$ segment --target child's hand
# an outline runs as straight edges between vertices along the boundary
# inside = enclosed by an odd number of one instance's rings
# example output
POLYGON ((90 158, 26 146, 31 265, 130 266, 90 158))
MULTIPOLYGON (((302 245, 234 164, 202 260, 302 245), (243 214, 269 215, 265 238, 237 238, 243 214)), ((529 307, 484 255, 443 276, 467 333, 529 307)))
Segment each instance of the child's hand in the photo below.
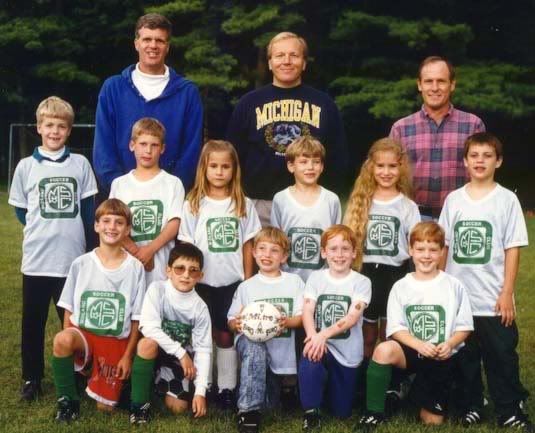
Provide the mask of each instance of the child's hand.
POLYGON ((237 314, 234 319, 234 326, 236 333, 242 333, 242 318, 241 314, 237 314))
POLYGON ((287 317, 282 315, 278 322, 279 326, 279 331, 277 332, 277 336, 279 336, 286 331, 287 327, 287 317))
POLYGON ((123 356, 120 360, 117 365, 117 368, 115 376, 119 379, 121 380, 125 380, 129 377, 131 372, 132 362, 131 358, 128 356, 123 356))
POLYGON ((146 266, 149 262, 153 261, 153 257, 155 253, 152 249, 150 245, 145 245, 139 247, 135 255, 136 258, 142 262, 142 264, 146 266))
POLYGON ((206 400, 204 396, 199 395, 195 395, 193 398, 192 403, 192 411, 194 415, 194 418, 199 418, 205 416, 207 412, 206 400))
POLYGON ((507 327, 511 326, 514 320, 516 315, 512 293, 502 291, 499 296, 496 303, 495 308, 495 312, 501 315, 501 324, 507 327))
POLYGON ((434 358, 438 355, 438 351, 436 346, 429 342, 425 342, 423 340, 417 350, 421 355, 427 358, 434 358))
POLYGON ((196 369, 189 355, 186 353, 179 361, 183 370, 184 374, 184 377, 190 381, 194 379, 196 375, 196 369))
POLYGON ((305 346, 303 351, 303 355, 311 361, 314 362, 318 362, 322 359, 325 354, 327 350, 326 345, 326 338, 320 333, 316 333, 316 334, 304 339, 305 346))
POLYGON ((146 272, 151 272, 154 268, 154 258, 153 258, 143 266, 146 272))
POLYGON ((436 358, 440 360, 445 360, 450 358, 452 354, 453 349, 450 344, 449 342, 443 342, 436 346, 437 353, 436 358))

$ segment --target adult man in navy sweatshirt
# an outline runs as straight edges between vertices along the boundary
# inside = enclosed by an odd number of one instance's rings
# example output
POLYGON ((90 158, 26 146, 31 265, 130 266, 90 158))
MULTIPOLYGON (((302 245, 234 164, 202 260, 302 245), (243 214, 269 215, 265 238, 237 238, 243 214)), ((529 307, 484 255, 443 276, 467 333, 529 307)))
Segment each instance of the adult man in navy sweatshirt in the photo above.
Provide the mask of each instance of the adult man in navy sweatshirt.
POLYGON ((294 33, 281 32, 268 43, 267 52, 269 67, 273 75, 273 83, 247 93, 240 99, 232 115, 227 131, 227 139, 234 144, 239 154, 246 193, 254 201, 263 226, 269 224, 271 202, 275 193, 287 187, 292 182, 286 166, 285 155, 287 146, 296 138, 303 136, 312 136, 321 141, 327 150, 325 169, 325 174, 332 179, 343 178, 348 158, 347 154, 344 129, 339 112, 333 100, 325 93, 302 84, 302 76, 307 64, 307 45, 305 40, 294 33))
POLYGON ((113 179, 128 172, 135 167, 135 158, 129 147, 132 125, 141 117, 154 117, 163 123, 166 129, 165 151, 160 159, 160 166, 168 172, 180 178, 187 190, 193 182, 201 145, 203 113, 201 100, 196 85, 179 75, 171 68, 165 65, 165 59, 168 53, 172 28, 168 19, 158 14, 148 14, 139 18, 136 25, 134 45, 139 57, 138 63, 127 67, 121 74, 108 78, 102 86, 98 100, 93 155, 93 164, 102 192, 107 195, 113 179))

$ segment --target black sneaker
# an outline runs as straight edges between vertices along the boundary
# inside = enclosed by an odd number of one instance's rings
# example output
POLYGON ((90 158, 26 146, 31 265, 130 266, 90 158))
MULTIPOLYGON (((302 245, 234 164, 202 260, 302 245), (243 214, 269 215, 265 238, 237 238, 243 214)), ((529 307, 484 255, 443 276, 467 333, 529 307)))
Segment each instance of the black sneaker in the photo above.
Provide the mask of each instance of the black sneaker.
POLYGON ((482 422, 482 418, 480 413, 478 411, 474 410, 468 410, 461 418, 461 425, 464 427, 468 427, 480 424, 482 422))
POLYGON ((227 389, 222 389, 218 394, 217 398, 220 409, 225 410, 234 410, 235 407, 234 394, 233 390, 227 389))
POLYGON ((145 424, 149 422, 151 418, 150 410, 151 404, 148 402, 142 405, 139 405, 132 403, 130 409, 130 414, 129 421, 130 419, 130 424, 135 425, 140 425, 145 424))
POLYGON ((366 412, 359 420, 355 426, 353 431, 371 431, 377 428, 378 426, 386 421, 385 415, 381 413, 373 412, 366 412))
POLYGON ((79 408, 80 404, 78 400, 72 400, 66 396, 61 396, 57 401, 57 410, 55 418, 56 422, 70 422, 78 419, 79 415, 79 408))
POLYGON ((239 433, 259 433, 260 415, 260 411, 250 411, 248 412, 238 413, 238 418, 237 425, 239 433))
POLYGON ((27 380, 23 385, 20 392, 20 396, 21 400, 28 401, 28 402, 36 400, 42 393, 41 386, 39 381, 31 380, 27 380))
POLYGON ((530 421, 527 415, 522 412, 523 411, 518 410, 514 415, 501 417, 499 418, 498 423, 499 427, 506 428, 513 428, 519 430, 529 433, 535 432, 535 427, 530 421))
POLYGON ((319 409, 310 409, 304 413, 303 419, 302 430, 305 432, 316 432, 321 430, 321 417, 319 409))

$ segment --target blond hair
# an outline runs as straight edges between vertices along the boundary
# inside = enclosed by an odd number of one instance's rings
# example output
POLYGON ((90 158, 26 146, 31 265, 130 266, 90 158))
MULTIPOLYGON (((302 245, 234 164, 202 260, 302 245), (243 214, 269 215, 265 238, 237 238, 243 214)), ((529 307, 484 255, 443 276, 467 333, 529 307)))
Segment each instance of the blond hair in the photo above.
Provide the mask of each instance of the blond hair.
POLYGON ((312 137, 300 136, 293 141, 286 149, 285 157, 287 162, 294 162, 297 157, 302 156, 312 158, 319 157, 323 163, 325 160, 326 152, 325 148, 320 141, 312 137))
POLYGON ((354 231, 357 239, 356 258, 352 266, 357 270, 361 270, 364 246, 367 232, 368 216, 372 203, 373 196, 377 186, 374 174, 375 157, 378 152, 391 152, 395 154, 399 164, 399 178, 396 183, 396 189, 406 196, 410 197, 412 192, 410 167, 408 158, 400 143, 390 138, 382 138, 373 143, 368 152, 367 158, 362 166, 349 198, 347 208, 344 219, 344 223, 354 231))
POLYGON ((357 248, 357 241, 356 237, 354 233, 348 226, 341 224, 337 224, 331 226, 322 233, 321 240, 321 248, 325 249, 329 240, 339 235, 342 236, 343 240, 350 242, 354 250, 358 249, 357 248))
POLYGON ((131 141, 136 141, 139 136, 145 134, 153 136, 159 139, 160 143, 163 145, 165 142, 165 135, 166 131, 164 125, 158 120, 154 118, 149 117, 145 117, 140 119, 135 122, 132 128, 131 137, 131 141))
POLYGON ((445 233, 443 228, 439 224, 434 221, 425 221, 417 223, 411 231, 409 238, 409 244, 411 248, 413 247, 415 242, 425 242, 425 241, 438 243, 442 249, 445 245, 445 233))
POLYGON ((290 243, 288 238, 284 232, 278 228, 270 226, 262 228, 254 238, 253 247, 255 247, 258 243, 263 241, 272 243, 277 245, 281 247, 284 252, 289 253, 290 243))
POLYGON ((43 121, 44 117, 48 117, 61 119, 66 121, 71 128, 73 124, 75 115, 74 116, 74 111, 71 105, 66 101, 56 96, 51 96, 41 101, 37 108, 36 112, 36 116, 37 124, 40 125, 43 121))
POLYGON ((304 38, 301 37, 294 33, 286 31, 279 33, 272 38, 269 42, 267 46, 267 59, 271 59, 272 55, 273 45, 278 42, 289 39, 295 39, 301 44, 303 53, 303 58, 306 60, 308 56, 308 46, 304 38))
POLYGON ((245 195, 242 188, 241 181, 241 172, 238 155, 234 147, 230 142, 222 140, 210 140, 203 145, 199 160, 196 173, 194 186, 188 194, 187 199, 189 202, 192 214, 195 215, 199 214, 200 203, 203 197, 208 196, 210 188, 206 175, 210 154, 213 152, 226 152, 230 155, 232 162, 232 177, 228 186, 228 192, 232 202, 236 216, 241 218, 247 216, 245 195))

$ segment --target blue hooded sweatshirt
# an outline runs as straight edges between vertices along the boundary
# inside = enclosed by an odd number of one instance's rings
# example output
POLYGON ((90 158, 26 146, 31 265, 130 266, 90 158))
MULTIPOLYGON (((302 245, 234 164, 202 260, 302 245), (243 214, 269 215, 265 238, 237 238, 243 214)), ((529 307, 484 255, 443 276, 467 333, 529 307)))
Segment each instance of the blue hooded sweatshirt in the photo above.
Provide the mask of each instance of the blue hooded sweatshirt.
POLYGON ((162 122, 166 129, 165 150, 160 159, 160 167, 170 173, 180 178, 187 191, 193 181, 201 147, 203 116, 202 102, 197 88, 193 83, 179 75, 169 67, 169 81, 162 94, 153 100, 147 101, 140 93, 132 81, 132 75, 135 65, 131 65, 122 71, 121 75, 112 76, 105 81, 99 95, 96 116, 96 124, 93 153, 93 164, 98 181, 104 193, 108 193, 113 180, 136 167, 135 156, 129 148, 132 126, 139 118, 152 117, 162 122))

